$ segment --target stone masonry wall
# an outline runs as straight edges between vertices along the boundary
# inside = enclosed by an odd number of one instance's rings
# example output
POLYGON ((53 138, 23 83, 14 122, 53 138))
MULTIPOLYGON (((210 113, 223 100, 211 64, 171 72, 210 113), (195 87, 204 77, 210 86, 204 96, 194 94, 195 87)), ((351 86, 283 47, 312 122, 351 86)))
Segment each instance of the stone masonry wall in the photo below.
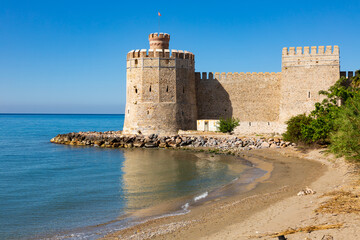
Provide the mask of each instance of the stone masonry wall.
POLYGON ((240 119, 240 126, 235 129, 236 133, 252 134, 253 133, 283 133, 286 129, 285 123, 290 117, 304 113, 310 113, 314 108, 314 103, 322 101, 323 97, 317 93, 321 90, 326 90, 338 80, 340 76, 339 51, 338 46, 320 46, 318 47, 311 47, 311 52, 309 47, 298 47, 284 48, 282 55, 282 73, 276 73, 196 73, 198 119, 217 119, 221 118, 234 117, 240 119))
POLYGON ((278 121, 279 111, 280 87, 281 73, 263 73, 208 73, 196 73, 196 79, 197 91, 196 93, 197 99, 198 119, 216 119, 230 117, 238 118, 240 121, 249 122, 257 121, 272 122, 278 121))
POLYGON ((338 46, 325 46, 320 46, 318 47, 311 47, 311 52, 309 47, 297 47, 295 52, 295 47, 283 48, 282 57, 282 70, 281 93, 280 111, 279 120, 283 123, 293 116, 304 113, 310 113, 314 108, 314 103, 322 101, 323 97, 317 93, 321 90, 326 90, 337 81, 340 77, 339 50, 338 46))

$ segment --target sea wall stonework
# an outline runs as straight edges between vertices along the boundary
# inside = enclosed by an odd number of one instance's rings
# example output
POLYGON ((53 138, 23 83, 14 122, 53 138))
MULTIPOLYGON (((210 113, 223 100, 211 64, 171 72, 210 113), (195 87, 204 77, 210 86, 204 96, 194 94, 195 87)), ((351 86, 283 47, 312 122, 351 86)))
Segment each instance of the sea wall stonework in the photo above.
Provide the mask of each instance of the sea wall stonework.
MULTIPOLYGON (((339 46, 299 47, 284 48, 282 52, 282 71, 277 73, 217 73, 195 73, 195 55, 189 52, 168 49, 170 38, 169 34, 149 34, 150 49, 130 51, 127 56, 127 94, 123 134, 175 134, 179 130, 195 130, 197 126, 197 120, 216 120, 222 118, 234 117, 240 119, 240 126, 234 130, 239 134, 264 133, 283 133, 286 128, 286 122, 289 118, 298 114, 311 112, 314 108, 314 104, 322 100, 322 96, 317 93, 321 90, 326 90, 340 78, 339 46)), ((341 73, 346 76, 346 71, 341 73)), ((349 72, 349 76, 353 73, 349 72)))

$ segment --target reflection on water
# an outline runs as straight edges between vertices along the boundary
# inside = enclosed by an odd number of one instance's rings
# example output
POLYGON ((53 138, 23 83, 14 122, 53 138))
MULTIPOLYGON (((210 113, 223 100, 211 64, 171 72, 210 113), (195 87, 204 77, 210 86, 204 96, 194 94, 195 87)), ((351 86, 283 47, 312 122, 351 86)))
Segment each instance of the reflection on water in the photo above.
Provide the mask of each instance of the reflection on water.
POLYGON ((184 203, 189 197, 198 196, 208 190, 228 183, 238 176, 246 176, 249 172, 243 164, 231 157, 176 150, 154 149, 109 149, 89 147, 79 147, 51 144, 48 140, 60 133, 95 130, 97 131, 118 130, 122 125, 125 115, 0 115, 0 200, 0 239, 39 239, 43 236, 65 235, 78 232, 81 239, 91 239, 90 232, 97 238, 98 228, 91 226, 112 227, 114 222, 115 228, 126 226, 133 216, 144 216, 144 208, 153 210, 147 212, 145 216, 151 216, 165 212, 172 212, 180 207, 172 205, 164 210, 163 205, 171 202, 184 203), (123 217, 125 213, 130 213, 130 217, 123 217), (115 221, 121 216, 121 220, 115 221))
POLYGON ((244 169, 249 167, 238 161, 233 161, 236 159, 231 156, 212 155, 203 153, 196 153, 184 151, 153 149, 132 149, 124 151, 124 161, 122 170, 123 174, 122 189, 125 195, 127 212, 130 213, 134 211, 158 204, 167 200, 200 193, 228 183, 232 180, 239 176, 244 169))

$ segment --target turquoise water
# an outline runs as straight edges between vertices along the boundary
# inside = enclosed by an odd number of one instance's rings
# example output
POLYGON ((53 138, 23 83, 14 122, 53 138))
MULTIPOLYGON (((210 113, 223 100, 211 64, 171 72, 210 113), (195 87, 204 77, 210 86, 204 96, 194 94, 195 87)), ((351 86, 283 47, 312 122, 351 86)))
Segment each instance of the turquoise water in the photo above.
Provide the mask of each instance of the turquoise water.
POLYGON ((186 212, 185 203, 197 196, 203 195, 217 187, 222 186, 237 178, 252 166, 236 160, 232 157, 222 157, 184 151, 137 149, 105 149, 93 147, 78 147, 52 144, 48 141, 59 133, 86 131, 122 130, 125 115, 14 115, 0 114, 0 239, 18 239, 61 238, 72 236, 72 239, 93 239, 107 232, 122 228, 145 217, 160 215, 171 212, 186 212), (166 207, 161 204, 173 201, 177 203, 166 207))

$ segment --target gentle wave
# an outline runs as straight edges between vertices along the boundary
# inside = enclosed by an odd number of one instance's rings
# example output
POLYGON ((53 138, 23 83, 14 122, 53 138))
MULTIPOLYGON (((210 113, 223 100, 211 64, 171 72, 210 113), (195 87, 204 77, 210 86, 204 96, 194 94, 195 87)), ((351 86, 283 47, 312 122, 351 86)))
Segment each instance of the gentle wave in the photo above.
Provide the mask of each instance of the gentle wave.
POLYGON ((184 204, 181 208, 185 211, 188 211, 189 203, 184 204))
POLYGON ((208 196, 208 192, 206 192, 200 195, 195 197, 194 200, 196 202, 207 197, 208 196))
POLYGON ((236 182, 239 178, 237 177, 230 182, 236 182))

